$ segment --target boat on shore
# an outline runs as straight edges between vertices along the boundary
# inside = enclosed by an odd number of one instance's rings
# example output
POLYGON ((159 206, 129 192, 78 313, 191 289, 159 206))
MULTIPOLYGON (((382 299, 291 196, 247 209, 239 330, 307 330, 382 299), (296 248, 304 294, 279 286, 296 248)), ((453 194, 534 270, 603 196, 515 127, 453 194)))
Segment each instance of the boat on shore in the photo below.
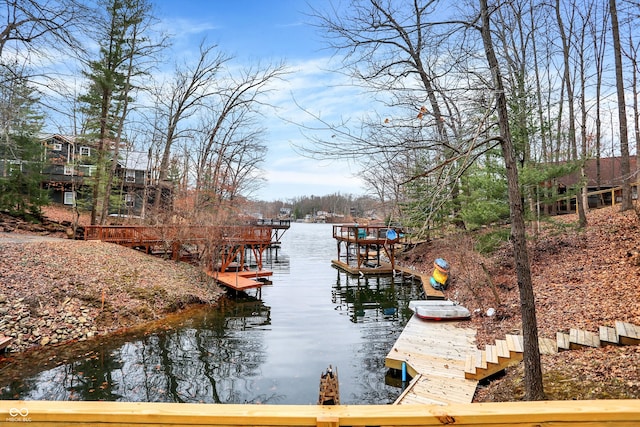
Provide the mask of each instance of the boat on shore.
POLYGON ((420 319, 432 321, 457 320, 468 320, 471 316, 470 311, 465 307, 457 304, 449 300, 414 300, 409 302, 409 307, 415 314, 420 319))

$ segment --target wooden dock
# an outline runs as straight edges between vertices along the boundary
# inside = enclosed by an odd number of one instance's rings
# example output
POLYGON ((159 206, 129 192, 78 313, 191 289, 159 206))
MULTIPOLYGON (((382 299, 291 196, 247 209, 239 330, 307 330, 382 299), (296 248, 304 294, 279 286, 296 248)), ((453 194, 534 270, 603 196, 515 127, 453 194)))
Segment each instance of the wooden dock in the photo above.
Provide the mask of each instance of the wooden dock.
POLYGON ((262 269, 264 251, 279 241, 282 235, 290 226, 290 221, 270 220, 263 220, 250 225, 224 226, 85 226, 85 240, 99 240, 132 248, 141 249, 150 254, 157 253, 170 256, 175 260, 197 260, 206 253, 211 254, 208 259, 201 260, 205 273, 216 280, 222 285, 237 291, 261 287, 265 283, 256 279, 273 274, 262 269), (257 264, 257 271, 232 271, 238 268, 244 268, 247 259, 252 255, 257 264))
POLYGON ((396 270, 399 271, 408 276, 413 276, 419 278, 421 281, 424 293, 425 293, 426 299, 436 299, 441 300, 445 299, 444 293, 440 290, 435 289, 430 283, 430 275, 419 272, 406 267, 396 265, 396 270))
POLYGON ((342 224, 333 226, 333 237, 337 243, 337 260, 333 264, 354 274, 387 274, 394 271, 395 266, 395 255, 396 245, 400 245, 405 239, 404 234, 401 229, 383 225, 342 224), (385 263, 390 264, 390 270, 382 272, 389 267, 382 264, 385 263))
POLYGON ((433 404, 444 405, 456 403, 471 403, 475 392, 478 381, 465 379, 465 364, 468 354, 477 351, 475 329, 465 328, 463 322, 434 322, 422 321, 414 315, 407 324, 385 360, 386 367, 402 371, 404 363, 407 374, 413 379, 394 404, 433 404))
POLYGON ((249 289, 259 288, 265 284, 257 279, 264 277, 270 276, 272 272, 264 270, 259 271, 249 271, 227 272, 217 272, 207 271, 206 274, 213 278, 221 284, 236 291, 243 291, 249 289))

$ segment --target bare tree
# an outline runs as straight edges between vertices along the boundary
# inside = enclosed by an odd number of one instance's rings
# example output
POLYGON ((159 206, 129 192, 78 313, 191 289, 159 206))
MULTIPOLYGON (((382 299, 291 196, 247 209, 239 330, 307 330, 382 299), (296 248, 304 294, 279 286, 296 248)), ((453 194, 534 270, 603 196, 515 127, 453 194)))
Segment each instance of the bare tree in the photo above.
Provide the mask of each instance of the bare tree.
POLYGON ((256 174, 258 166, 264 158, 266 147, 260 140, 264 130, 256 126, 255 120, 260 114, 260 107, 265 107, 269 84, 283 76, 286 71, 283 63, 271 66, 251 68, 243 70, 238 75, 219 80, 216 84, 218 89, 208 102, 205 111, 209 118, 202 130, 203 137, 197 149, 196 190, 195 202, 197 206, 201 190, 207 189, 216 192, 218 201, 224 198, 231 199, 258 182, 256 174))
POLYGON ((611 28, 613 39, 613 51, 615 62, 615 67, 618 115, 620 138, 621 166, 621 171, 623 182, 621 210, 625 211, 632 208, 632 204, 630 180, 630 173, 628 131, 625 100, 621 44, 619 27, 616 0, 609 0, 610 13, 611 19, 611 28))
POLYGON ((492 76, 494 87, 499 129, 499 137, 506 168, 511 219, 511 234, 519 288, 524 342, 525 388, 525 399, 530 400, 544 400, 544 393, 539 348, 535 305, 526 238, 523 206, 521 200, 521 194, 518 182, 518 173, 514 147, 512 141, 510 130, 507 103, 499 62, 494 51, 491 33, 490 14, 487 4, 487 0, 480 0, 481 27, 480 28, 486 57, 492 76))
POLYGON ((37 0, 1 0, 0 5, 0 16, 4 25, 0 30, 0 57, 5 56, 7 43, 15 43, 14 50, 30 50, 34 52, 50 47, 65 45, 71 48, 77 48, 81 45, 78 41, 74 32, 85 24, 90 14, 90 10, 83 1, 73 0, 61 0, 44 2, 37 0))
POLYGON ((157 176, 157 187, 155 191, 154 207, 158 213, 162 203, 163 188, 167 188, 170 184, 168 181, 172 148, 174 144, 178 139, 192 134, 194 128, 184 124, 205 105, 204 101, 217 93, 217 88, 214 84, 217 75, 225 63, 232 58, 218 51, 216 45, 206 46, 201 43, 199 56, 195 64, 182 67, 176 69, 173 81, 169 82, 167 89, 159 88, 156 93, 156 97, 159 131, 162 135, 157 176))
MULTIPOLYGON (((570 47, 570 38, 573 34, 576 8, 570 6, 569 26, 567 30, 563 20, 560 0, 556 0, 555 7, 556 16, 562 45, 563 70, 564 82, 567 91, 568 119, 568 137, 571 156, 571 160, 577 160, 578 156, 577 150, 576 133, 576 124, 575 103, 574 82, 572 76, 571 56, 570 47)), ((579 217, 579 223, 581 227, 585 227, 587 223, 585 209, 586 193, 586 189, 583 185, 582 192, 582 197, 576 199, 579 217)), ((584 162, 581 170, 581 174, 584 180, 584 162)), ((585 153, 582 154, 584 160, 585 153)))

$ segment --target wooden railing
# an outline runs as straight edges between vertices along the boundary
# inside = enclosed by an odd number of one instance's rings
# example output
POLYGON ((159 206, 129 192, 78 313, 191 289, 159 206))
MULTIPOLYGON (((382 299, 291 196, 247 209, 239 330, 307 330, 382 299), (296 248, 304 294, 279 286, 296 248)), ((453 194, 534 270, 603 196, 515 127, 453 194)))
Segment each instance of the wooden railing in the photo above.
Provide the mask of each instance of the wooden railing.
POLYGON ((350 426, 440 426, 449 424, 457 426, 540 426, 544 425, 581 426, 621 426, 628 427, 640 425, 640 400, 593 400, 589 401, 550 401, 464 404, 447 406, 431 405, 348 405, 329 406, 309 405, 233 405, 164 403, 13 401, 0 401, 0 425, 10 425, 14 422, 28 422, 30 426, 199 426, 308 426, 327 427, 350 426))
POLYGON ((159 241, 169 242, 178 241, 184 242, 195 241, 203 241, 209 239, 219 241, 223 244, 241 242, 249 244, 269 244, 271 240, 271 228, 262 226, 168 226, 160 227, 138 226, 85 226, 85 240, 98 240, 132 246, 159 241))

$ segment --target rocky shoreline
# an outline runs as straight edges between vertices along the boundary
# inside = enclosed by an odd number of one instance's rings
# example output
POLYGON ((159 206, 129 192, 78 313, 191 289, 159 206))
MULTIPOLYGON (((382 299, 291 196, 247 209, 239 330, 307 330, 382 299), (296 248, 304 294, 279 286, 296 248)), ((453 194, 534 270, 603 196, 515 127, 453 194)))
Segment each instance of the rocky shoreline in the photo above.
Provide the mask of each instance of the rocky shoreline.
POLYGON ((25 302, 25 298, 20 298, 11 303, 5 294, 0 294, 0 329, 4 335, 14 338, 9 347, 10 352, 20 352, 35 346, 53 345, 69 341, 84 341, 98 335, 100 331, 93 321, 95 314, 91 308, 73 303, 69 300, 58 309, 45 309, 34 314, 29 306, 25 302))

